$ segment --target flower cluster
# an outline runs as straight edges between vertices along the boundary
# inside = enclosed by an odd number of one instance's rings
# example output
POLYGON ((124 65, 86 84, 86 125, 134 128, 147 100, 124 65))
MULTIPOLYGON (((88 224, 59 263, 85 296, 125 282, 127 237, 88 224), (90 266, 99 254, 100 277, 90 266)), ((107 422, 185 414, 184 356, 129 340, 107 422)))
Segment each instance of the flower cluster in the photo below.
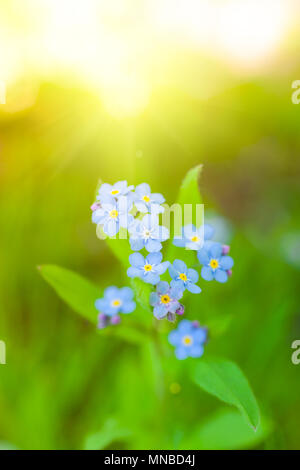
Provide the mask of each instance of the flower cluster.
MULTIPOLYGON (((169 232, 167 228, 159 225, 159 216, 164 210, 163 204, 166 199, 160 194, 151 192, 150 186, 144 182, 135 188, 124 180, 112 185, 102 184, 98 192, 95 203, 91 206, 93 222, 101 225, 103 232, 109 236, 115 236, 122 227, 128 230, 130 247, 133 252, 129 257, 127 276, 131 278, 137 278, 154 287, 150 295, 149 303, 153 308, 153 315, 157 320, 166 319, 173 323, 177 316, 185 314, 185 306, 180 302, 185 292, 195 294, 201 293, 201 289, 197 284, 199 277, 197 270, 186 265, 184 261, 177 259, 171 264, 168 260, 163 260, 162 248, 164 243, 169 237, 169 232), (168 273, 171 279, 169 283, 160 277, 168 273)), ((198 228, 191 224, 183 227, 181 237, 174 238, 173 242, 175 246, 196 252, 201 267, 201 277, 207 281, 215 280, 221 283, 226 282, 232 273, 233 260, 228 254, 230 248, 212 240, 215 231, 212 226, 206 224, 198 228)), ((178 359, 184 359, 188 357, 200 357, 203 353, 205 343, 207 339, 207 331, 196 321, 182 320, 179 324, 177 330, 172 331, 169 336, 169 341, 175 348, 175 354, 178 359)), ((120 313, 130 313, 136 308, 133 299, 133 291, 127 287, 120 289, 113 286, 106 289, 103 298, 97 300, 95 305, 99 313, 99 328, 120 323, 120 313)))

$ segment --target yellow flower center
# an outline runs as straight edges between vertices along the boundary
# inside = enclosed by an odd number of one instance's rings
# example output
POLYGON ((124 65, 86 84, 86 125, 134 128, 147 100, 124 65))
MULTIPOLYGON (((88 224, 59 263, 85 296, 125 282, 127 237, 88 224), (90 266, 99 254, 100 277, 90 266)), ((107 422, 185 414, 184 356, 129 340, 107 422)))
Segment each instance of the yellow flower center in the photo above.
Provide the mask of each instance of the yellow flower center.
POLYGON ((199 240, 200 240, 198 236, 193 236, 192 238, 191 236, 191 241, 194 242, 199 242, 199 240))
POLYGON ((150 202, 150 200, 149 196, 145 195, 144 195, 142 199, 146 202, 150 202))
POLYGON ((113 307, 117 307, 121 305, 121 301, 118 299, 116 299, 112 301, 111 304, 113 307))
POLYGON ((119 190, 112 190, 111 193, 113 195, 117 195, 119 192, 119 190))
POLYGON ((148 264, 147 263, 144 267, 144 270, 148 272, 152 270, 152 265, 148 264))
POLYGON ((182 343, 186 346, 191 346, 193 342, 193 338, 192 337, 187 335, 188 336, 184 336, 182 340, 182 343))
POLYGON ((160 299, 161 301, 161 303, 166 304, 168 304, 170 301, 171 300, 169 295, 165 294, 166 295, 162 295, 160 299))
POLYGON ((187 277, 186 274, 182 273, 179 275, 179 278, 184 281, 187 281, 187 277))
POLYGON ((110 211, 109 216, 114 219, 118 217, 118 211, 114 209, 110 211))
POLYGON ((214 259, 211 259, 210 263, 209 263, 211 267, 211 268, 215 269, 218 268, 219 264, 218 260, 214 259))
POLYGON ((150 238, 151 234, 151 232, 149 230, 145 229, 143 235, 144 238, 146 239, 150 238))

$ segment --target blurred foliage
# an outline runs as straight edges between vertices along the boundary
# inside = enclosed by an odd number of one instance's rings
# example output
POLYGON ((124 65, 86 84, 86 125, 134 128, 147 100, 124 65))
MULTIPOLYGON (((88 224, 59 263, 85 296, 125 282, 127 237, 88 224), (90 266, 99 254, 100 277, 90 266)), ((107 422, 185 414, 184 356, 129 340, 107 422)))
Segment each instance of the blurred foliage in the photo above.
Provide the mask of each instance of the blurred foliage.
POLYGON ((139 116, 117 119, 108 114, 98 97, 71 77, 63 83, 50 78, 42 80, 35 98, 30 105, 16 112, 0 107, 0 294, 0 337, 7 345, 7 364, 0 367, 0 446, 27 449, 53 449, 95 447, 136 449, 191 448, 244 448, 299 449, 300 390, 299 367, 291 363, 291 342, 300 338, 298 241, 300 230, 299 186, 300 166, 299 106, 291 104, 291 82, 299 77, 300 69, 295 42, 294 38, 267 68, 255 73, 243 73, 179 48, 173 52, 169 65, 169 80, 153 91, 149 104, 139 116), (42 280, 36 268, 44 264, 60 265, 79 273, 99 288, 99 293, 110 284, 125 285, 130 282, 104 242, 97 239, 90 212, 98 179, 112 183, 123 178, 132 184, 148 181, 153 191, 163 193, 170 204, 175 201, 182 178, 189 168, 203 162, 201 181, 205 209, 212 209, 232 224, 231 253, 235 260, 233 276, 226 285, 201 281, 202 293, 196 298, 186 298, 186 317, 208 325, 219 324, 206 349, 207 354, 225 357, 237 363, 248 377, 264 417, 260 434, 254 435, 232 408, 223 409, 221 404, 189 381, 187 362, 175 361, 172 348, 167 343, 168 325, 161 323, 158 342, 129 341, 130 331, 123 337, 99 335, 94 326, 73 313, 42 280), (216 89, 213 93, 204 93, 209 84, 216 89))

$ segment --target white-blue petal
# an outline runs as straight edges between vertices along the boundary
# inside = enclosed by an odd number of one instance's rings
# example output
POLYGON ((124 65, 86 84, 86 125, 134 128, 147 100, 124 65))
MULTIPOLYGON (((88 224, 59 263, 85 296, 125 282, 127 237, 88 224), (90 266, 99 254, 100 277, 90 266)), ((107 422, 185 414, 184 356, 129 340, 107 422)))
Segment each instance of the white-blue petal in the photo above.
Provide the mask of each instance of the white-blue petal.
POLYGON ((210 261, 209 255, 208 254, 205 248, 201 248, 197 253, 197 257, 200 263, 200 264, 204 265, 208 265, 210 261))
POLYGON ((197 294, 201 292, 201 288, 198 286, 194 284, 190 283, 188 283, 186 287, 188 291, 192 293, 197 294))
POLYGON ((144 257, 139 253, 132 253, 129 257, 129 261, 132 266, 137 268, 140 267, 144 266, 145 262, 144 257))
POLYGON ((231 269, 233 267, 234 263, 232 257, 228 256, 222 256, 220 260, 220 265, 222 269, 227 270, 231 269))
POLYGON ((217 269, 215 272, 215 280, 221 283, 225 283, 227 281, 228 277, 227 272, 221 269, 217 269))
POLYGON ((205 267, 202 267, 201 274, 202 278, 206 280, 206 281, 210 281, 214 279, 213 273, 211 268, 207 266, 203 266, 205 267))

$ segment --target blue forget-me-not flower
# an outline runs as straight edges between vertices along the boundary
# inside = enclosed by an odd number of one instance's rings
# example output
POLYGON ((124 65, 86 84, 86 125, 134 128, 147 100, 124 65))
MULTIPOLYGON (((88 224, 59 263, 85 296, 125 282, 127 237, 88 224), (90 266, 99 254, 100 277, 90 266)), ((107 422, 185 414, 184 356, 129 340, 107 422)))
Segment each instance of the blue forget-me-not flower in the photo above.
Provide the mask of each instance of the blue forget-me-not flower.
POLYGON ((92 216, 92 221, 97 224, 103 225, 103 232, 107 235, 111 237, 116 235, 119 231, 121 227, 126 228, 134 221, 133 215, 129 213, 132 207, 132 203, 124 196, 120 198, 116 201, 113 197, 107 196, 101 201, 101 205, 93 211, 92 216))
POLYGON ((118 199, 122 196, 128 196, 128 195, 132 196, 132 192, 135 186, 131 185, 129 187, 126 180, 123 181, 120 181, 112 185, 107 183, 103 183, 99 189, 98 194, 96 198, 98 201, 102 201, 104 199, 109 196, 118 199))
POLYGON ((219 243, 213 242, 199 250, 197 254, 198 260, 203 266, 201 271, 201 275, 204 280, 210 281, 214 279, 221 283, 225 283, 231 273, 231 269, 234 263, 232 258, 229 256, 223 255, 224 251, 224 247, 219 243))
POLYGON ((175 354, 177 358, 181 360, 185 359, 189 357, 197 358, 202 356, 204 352, 204 344, 207 339, 207 332, 206 328, 201 327, 197 321, 194 322, 184 319, 178 325, 177 329, 170 332, 168 338, 171 345, 175 346, 175 354))
POLYGON ((176 259, 173 264, 169 266, 169 273, 172 278, 171 285, 173 287, 179 287, 183 292, 186 288, 189 292, 197 294, 201 292, 200 287, 195 284, 198 280, 199 276, 197 271, 193 269, 188 269, 186 265, 183 261, 176 259))
POLYGON ((128 229, 130 234, 130 246, 133 251, 140 251, 144 246, 148 252, 157 252, 161 250, 162 246, 161 242, 167 240, 169 237, 169 232, 167 228, 159 225, 159 220, 157 215, 153 214, 146 214, 142 220, 135 220, 128 229))
POLYGON ((214 229, 211 225, 205 224, 197 229, 194 224, 190 224, 182 227, 182 237, 174 237, 173 243, 175 246, 182 247, 192 250, 198 250, 202 247, 205 240, 211 239, 214 234, 214 229))
POLYGON ((154 308, 153 312, 155 317, 159 319, 165 318, 168 314, 175 314, 177 310, 181 308, 181 304, 179 302, 183 294, 183 291, 177 287, 170 287, 169 283, 165 281, 160 281, 156 287, 156 292, 152 292, 150 295, 150 303, 154 308))
POLYGON ((133 312, 136 308, 136 304, 133 300, 134 295, 132 289, 128 287, 118 288, 114 286, 109 286, 104 292, 104 297, 100 298, 95 301, 95 306, 98 311, 108 316, 114 316, 120 313, 128 314, 133 312))
POLYGON ((154 252, 150 254, 145 258, 139 253, 134 253, 129 256, 129 260, 131 265, 127 271, 127 275, 132 278, 137 277, 145 282, 153 285, 157 284, 160 280, 160 276, 166 271, 169 265, 169 261, 162 262, 162 252, 154 252))
POLYGON ((157 193, 151 193, 151 189, 149 185, 145 183, 136 186, 135 191, 133 195, 135 205, 138 211, 144 213, 151 213, 156 214, 164 212, 164 208, 160 205, 165 202, 165 198, 161 194, 157 193))

